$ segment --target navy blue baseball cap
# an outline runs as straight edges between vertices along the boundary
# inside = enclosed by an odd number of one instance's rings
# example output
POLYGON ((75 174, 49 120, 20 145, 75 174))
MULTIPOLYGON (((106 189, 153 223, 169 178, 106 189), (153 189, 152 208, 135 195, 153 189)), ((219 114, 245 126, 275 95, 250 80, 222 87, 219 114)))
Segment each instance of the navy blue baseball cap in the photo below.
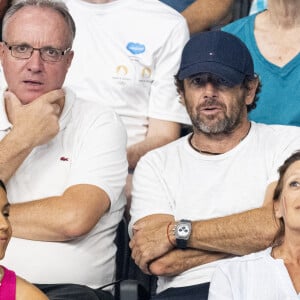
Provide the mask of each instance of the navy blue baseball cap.
POLYGON ((233 85, 236 85, 242 83, 246 75, 255 76, 253 62, 250 52, 244 43, 238 38, 233 35, 223 31, 208 31, 192 36, 183 49, 181 62, 177 77, 180 80, 191 77, 194 75, 201 73, 211 73, 218 76, 233 85))

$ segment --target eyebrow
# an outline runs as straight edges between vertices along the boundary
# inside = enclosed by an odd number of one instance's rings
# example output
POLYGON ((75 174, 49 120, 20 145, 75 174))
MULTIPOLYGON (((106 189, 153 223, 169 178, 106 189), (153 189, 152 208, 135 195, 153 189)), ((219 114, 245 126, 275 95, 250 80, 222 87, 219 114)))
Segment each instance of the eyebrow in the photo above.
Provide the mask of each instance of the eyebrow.
MULTIPOLYGON (((26 46, 34 48, 30 43, 26 42, 15 42, 9 43, 5 41, 6 42, 8 46, 26 46)), ((64 48, 62 47, 58 47, 51 45, 45 45, 45 46, 38 48, 40 49, 45 48, 49 48, 61 50, 64 48)))

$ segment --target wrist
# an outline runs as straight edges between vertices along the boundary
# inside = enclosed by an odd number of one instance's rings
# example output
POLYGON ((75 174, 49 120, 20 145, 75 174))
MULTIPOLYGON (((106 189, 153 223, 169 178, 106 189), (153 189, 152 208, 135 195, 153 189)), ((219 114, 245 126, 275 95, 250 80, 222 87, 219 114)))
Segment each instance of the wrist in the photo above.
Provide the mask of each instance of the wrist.
POLYGON ((168 223, 167 228, 167 236, 169 243, 172 247, 173 248, 177 247, 176 246, 175 230, 176 222, 172 222, 172 221, 168 223))
POLYGON ((135 169, 133 168, 128 168, 128 174, 133 174, 135 169))

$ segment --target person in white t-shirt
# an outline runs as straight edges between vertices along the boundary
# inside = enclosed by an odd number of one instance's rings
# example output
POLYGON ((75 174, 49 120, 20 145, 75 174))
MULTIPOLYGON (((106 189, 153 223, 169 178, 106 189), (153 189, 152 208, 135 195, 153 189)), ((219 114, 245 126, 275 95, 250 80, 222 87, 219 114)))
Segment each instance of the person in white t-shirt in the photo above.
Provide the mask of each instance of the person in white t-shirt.
POLYGON ((9 218, 13 229, 13 236, 7 250, 3 263, 18 274, 37 285, 51 299, 108 299, 112 299, 110 286, 105 292, 97 289, 114 281, 116 247, 114 243, 117 227, 124 213, 125 200, 124 189, 128 166, 126 158, 126 131, 118 115, 110 108, 104 106, 100 103, 92 103, 77 97, 71 89, 63 87, 65 77, 73 58, 72 43, 75 33, 75 24, 64 3, 59 1, 37 0, 17 1, 6 13, 3 24, 3 41, 0 45, 0 56, 7 85, 6 91, 1 93, 0 110, 0 177, 7 185, 7 190, 11 205, 9 218))
POLYGON ((299 260, 300 254, 300 166, 300 151, 298 150, 289 157, 279 169, 280 176, 273 197, 273 201, 275 216, 280 226, 272 247, 270 247, 263 251, 255 253, 239 258, 235 258, 222 263, 217 267, 211 282, 209 294, 209 300, 260 299, 268 300, 281 299, 300 300, 300 276, 299 278, 300 266, 299 260))
POLYGON ((223 31, 210 31, 193 36, 184 48, 179 72, 176 76, 178 89, 192 121, 193 129, 192 133, 170 144, 150 152, 139 161, 133 180, 133 195, 129 231, 132 237, 130 244, 133 258, 144 273, 158 275, 157 293, 151 299, 160 300, 170 299, 179 300, 206 300, 212 274, 219 260, 233 256, 246 254, 263 249, 269 246, 278 227, 273 217, 271 195, 278 179, 277 169, 290 154, 300 147, 300 127, 261 124, 248 121, 248 112, 255 107, 260 86, 258 77, 254 72, 253 62, 248 49, 237 37, 223 31))
MULTIPOLYGON (((189 119, 184 107, 179 101, 174 82, 174 76, 178 69, 181 52, 189 36, 188 28, 185 19, 177 12, 159 1, 147 0, 99 0, 95 1, 87 0, 64 0, 74 18, 77 30, 73 48, 76 54, 66 78, 66 85, 76 90, 79 96, 110 106, 119 114, 126 127, 128 136, 127 151, 127 156, 129 164, 129 172, 132 173, 140 157, 150 150, 168 143, 180 137, 180 123, 189 124, 189 119)), ((128 176, 127 196, 130 198, 131 182, 131 175, 128 176)))

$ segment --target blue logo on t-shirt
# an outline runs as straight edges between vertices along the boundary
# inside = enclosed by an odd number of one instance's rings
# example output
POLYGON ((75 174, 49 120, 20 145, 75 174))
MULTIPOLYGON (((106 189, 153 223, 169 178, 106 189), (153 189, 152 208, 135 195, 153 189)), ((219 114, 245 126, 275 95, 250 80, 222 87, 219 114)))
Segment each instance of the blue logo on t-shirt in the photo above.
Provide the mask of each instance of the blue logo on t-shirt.
POLYGON ((137 43, 129 42, 127 45, 127 50, 128 50, 133 54, 140 54, 144 52, 145 52, 145 46, 141 44, 137 43))

